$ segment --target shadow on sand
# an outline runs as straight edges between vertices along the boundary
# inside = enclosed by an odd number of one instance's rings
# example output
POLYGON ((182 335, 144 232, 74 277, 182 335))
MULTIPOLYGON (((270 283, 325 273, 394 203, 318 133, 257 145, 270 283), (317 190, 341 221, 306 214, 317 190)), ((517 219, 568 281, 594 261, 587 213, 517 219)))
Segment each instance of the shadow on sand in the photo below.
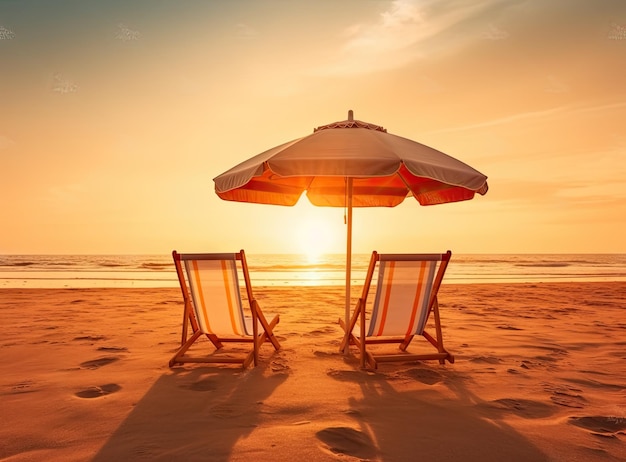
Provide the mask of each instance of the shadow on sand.
POLYGON ((263 375, 267 368, 260 366, 246 370, 208 367, 177 368, 159 378, 92 460, 98 462, 117 460, 198 460, 227 461, 237 441, 252 432, 258 424, 263 403, 286 378, 284 374, 263 375), (227 421, 236 419, 236 425, 227 421))
POLYGON ((319 435, 333 452, 364 456, 369 459, 385 461, 441 460, 492 461, 547 461, 548 457, 514 429, 500 421, 487 420, 479 409, 485 404, 462 385, 463 377, 446 378, 452 371, 438 372, 437 367, 419 366, 415 368, 389 373, 374 373, 356 370, 337 370, 330 374, 336 380, 358 383, 362 391, 362 398, 348 398, 350 409, 349 413, 355 420, 355 426, 333 429, 333 434, 319 435), (444 398, 434 389, 399 391, 393 386, 395 381, 417 380, 427 385, 443 382, 457 397, 444 398))

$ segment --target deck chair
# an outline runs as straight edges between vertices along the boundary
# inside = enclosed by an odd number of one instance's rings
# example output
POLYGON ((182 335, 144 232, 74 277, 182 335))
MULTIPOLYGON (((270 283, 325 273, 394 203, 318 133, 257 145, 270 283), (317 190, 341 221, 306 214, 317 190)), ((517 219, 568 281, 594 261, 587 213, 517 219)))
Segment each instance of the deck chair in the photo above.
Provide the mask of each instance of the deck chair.
POLYGON ((170 367, 179 364, 191 362, 240 364, 245 369, 252 361, 257 365, 259 348, 267 339, 277 351, 281 346, 273 333, 273 329, 279 321, 279 315, 274 316, 268 323, 253 295, 244 250, 237 253, 180 254, 173 250, 172 254, 182 293, 184 304, 184 309, 181 344, 169 363, 170 367), (216 350, 220 350, 226 342, 249 343, 250 349, 246 348, 243 355, 211 354, 200 356, 187 356, 187 351, 201 336, 206 336, 216 350), (243 275, 251 316, 245 316, 239 284, 239 270, 243 275))
POLYGON ((451 255, 450 251, 444 254, 379 254, 373 251, 361 296, 358 301, 348 326, 339 318, 339 322, 345 334, 339 351, 344 351, 346 345, 355 345, 359 348, 361 368, 366 368, 366 363, 375 370, 380 362, 424 360, 438 360, 442 365, 447 361, 454 363, 454 357, 444 348, 437 295, 451 255), (406 351, 415 335, 422 336, 435 347, 436 352, 417 354, 412 354, 406 351), (380 354, 367 351, 367 344, 398 343, 400 351, 388 354, 380 354), (378 275, 375 293, 370 312, 366 318, 366 309, 373 276, 378 265, 378 275), (434 337, 424 329, 431 313, 434 315, 435 333, 434 337))

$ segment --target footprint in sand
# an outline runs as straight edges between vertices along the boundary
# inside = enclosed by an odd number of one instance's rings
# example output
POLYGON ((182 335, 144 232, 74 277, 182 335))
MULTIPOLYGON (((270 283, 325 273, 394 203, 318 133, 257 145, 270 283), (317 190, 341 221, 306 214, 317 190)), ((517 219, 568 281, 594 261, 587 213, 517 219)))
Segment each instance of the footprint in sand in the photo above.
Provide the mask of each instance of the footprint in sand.
MULTIPOLYGON (((39 388, 36 383, 30 380, 26 380, 10 385, 9 394, 32 393, 30 392, 38 391, 39 388)), ((4 394, 6 393, 1 393, 4 394)))
POLYGON ((286 359, 276 359, 271 361, 270 366, 271 371, 275 373, 285 373, 289 371, 290 367, 286 359))
POLYGON ((604 390, 609 391, 621 391, 626 390, 626 386, 598 381, 589 379, 568 378, 563 379, 572 383, 581 385, 586 386, 592 388, 604 390))
POLYGON ((217 389, 217 384, 216 380, 212 379, 204 379, 188 384, 180 385, 181 388, 187 389, 193 391, 213 391, 217 389))
POLYGON ((107 365, 120 359, 119 357, 110 356, 84 362, 80 364, 80 367, 86 369, 97 369, 103 366, 107 365))
POLYGON ((565 407, 578 408, 584 408, 586 400, 582 395, 571 394, 564 392, 555 392, 551 397, 552 401, 557 404, 565 407))
POLYGON ((442 382, 444 378, 441 373, 431 369, 425 369, 415 368, 413 369, 409 369, 403 372, 402 371, 402 375, 418 381, 425 384, 429 385, 433 385, 437 383, 442 382))
POLYGON ((76 396, 80 398, 90 399, 99 397, 103 396, 119 391, 121 388, 121 386, 114 383, 97 386, 93 386, 75 393, 75 397, 76 396))
POLYGON ((217 418, 222 419, 227 419, 236 418, 244 415, 249 412, 249 409, 243 406, 240 408, 231 405, 225 404, 220 404, 213 406, 210 410, 210 415, 217 418))
POLYGON ((128 352, 128 348, 124 347, 100 347, 96 349, 98 350, 96 351, 115 352, 128 352))
POLYGON ((346 455, 356 457, 362 459, 374 459, 377 455, 377 451, 374 443, 370 437, 362 432, 349 427, 329 427, 316 433, 317 438, 323 442, 325 449, 336 455, 346 455))
POLYGON ((336 331, 335 327, 326 326, 318 329, 312 330, 311 332, 302 334, 305 336, 318 336, 330 333, 335 333, 336 331))
POLYGON ((333 358, 337 357, 340 353, 337 351, 333 349, 334 350, 326 351, 316 350, 313 352, 314 356, 318 357, 319 358, 333 358))
POLYGON ((94 336, 88 335, 86 336, 81 336, 73 338, 74 341, 96 341, 103 340, 106 338, 103 336, 94 336))
POLYGON ((601 436, 615 437, 618 433, 622 434, 626 434, 626 417, 596 416, 585 416, 581 417, 569 417, 569 423, 576 426, 589 430, 594 434, 601 436))
POLYGON ((527 360, 522 360, 519 365, 520 368, 527 369, 533 369, 537 367, 542 366, 538 363, 533 361, 527 360))
POLYGON ((474 363, 485 364, 497 364, 501 363, 501 359, 491 356, 478 356, 476 357, 470 358, 470 361, 474 363))
POLYGON ((340 381, 355 382, 361 382, 365 379, 369 380, 374 379, 381 380, 385 378, 382 374, 366 370, 367 371, 355 370, 340 370, 330 369, 327 371, 327 375, 332 378, 340 381))
POLYGON ((555 407, 548 404, 537 401, 524 399, 502 398, 479 405, 480 406, 507 412, 529 419, 534 419, 547 417, 553 415, 555 412, 555 407))
POLYGON ((544 387, 546 391, 552 393, 550 399, 556 404, 566 407, 575 408, 584 408, 587 401, 581 394, 582 390, 573 387, 549 384, 545 384, 544 387))

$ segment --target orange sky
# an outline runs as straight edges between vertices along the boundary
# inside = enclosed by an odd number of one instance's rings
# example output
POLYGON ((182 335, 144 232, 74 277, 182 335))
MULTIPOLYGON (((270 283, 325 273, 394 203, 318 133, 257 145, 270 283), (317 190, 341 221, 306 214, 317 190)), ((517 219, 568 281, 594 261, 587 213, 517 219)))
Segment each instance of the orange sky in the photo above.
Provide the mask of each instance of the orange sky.
POLYGON ((490 192, 469 202, 422 208, 412 199, 393 209, 359 209, 354 212, 354 252, 452 251, 457 253, 580 252, 626 252, 626 84, 626 3, 621 0, 481 1, 448 0, 410 1, 354 0, 309 2, 276 0, 83 2, 26 0, 0 3, 0 208, 0 254, 74 253, 167 253, 171 251, 225 251, 243 248, 250 253, 345 251, 345 231, 342 209, 315 208, 303 200, 294 208, 223 202, 213 193, 213 178, 234 165, 273 146, 311 133, 314 127, 346 118, 352 108, 356 119, 384 126, 389 132, 427 144, 464 161, 489 177, 490 192))

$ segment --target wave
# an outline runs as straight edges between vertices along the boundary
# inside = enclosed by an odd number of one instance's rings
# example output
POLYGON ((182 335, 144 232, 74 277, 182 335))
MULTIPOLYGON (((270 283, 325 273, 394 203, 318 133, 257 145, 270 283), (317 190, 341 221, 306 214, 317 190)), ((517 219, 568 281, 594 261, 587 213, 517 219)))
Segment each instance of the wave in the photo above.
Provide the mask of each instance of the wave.
MULTIPOLYGON (((345 271, 345 264, 322 263, 304 264, 279 264, 263 266, 265 265, 256 265, 248 263, 248 265, 251 271, 267 271, 272 272, 295 271, 345 271)), ((353 267, 356 265, 353 261, 353 267)))
POLYGON ((159 271, 161 270, 172 269, 173 265, 174 264, 156 263, 142 263, 142 264, 138 266, 138 268, 159 271))
POLYGON ((517 263, 512 266, 523 267, 564 267, 573 266, 569 263, 563 262, 540 262, 536 263, 517 263))
POLYGON ((566 254, 503 254, 499 255, 477 254, 453 254, 452 261, 458 264, 487 265, 508 265, 519 266, 526 265, 531 266, 549 264, 560 264, 584 266, 591 265, 591 266, 602 265, 626 264, 626 255, 622 254, 592 254, 588 255, 566 254))
MULTIPOLYGON (((626 276, 626 254, 565 254, 561 255, 539 254, 496 255, 482 254, 453 254, 453 260, 446 274, 446 282, 499 281, 599 280, 624 280, 626 276)), ((71 286, 77 280, 110 281, 149 281, 168 284, 178 282, 170 255, 147 255, 0 255, 0 285, 6 286, 3 281, 11 280, 16 281, 27 280, 36 282, 47 278, 66 282, 71 286)), ((343 284, 345 280, 345 255, 333 255, 316 262, 310 262, 303 256, 279 254, 275 255, 249 255, 248 262, 253 280, 271 285, 324 283, 343 284)), ((370 260, 370 254, 354 254, 352 261, 352 277, 356 284, 363 280, 370 260)))

